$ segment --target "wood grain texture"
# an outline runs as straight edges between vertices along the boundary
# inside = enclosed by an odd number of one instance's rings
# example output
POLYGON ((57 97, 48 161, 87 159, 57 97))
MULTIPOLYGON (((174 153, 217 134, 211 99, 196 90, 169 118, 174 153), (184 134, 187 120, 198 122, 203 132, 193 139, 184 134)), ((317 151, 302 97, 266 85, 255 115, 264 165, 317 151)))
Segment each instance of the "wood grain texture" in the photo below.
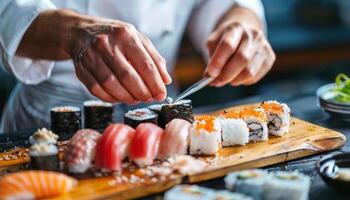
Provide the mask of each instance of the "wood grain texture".
MULTIPOLYGON (((200 173, 189 175, 188 180, 190 184, 223 176, 232 171, 242 169, 262 167, 315 154, 336 149, 344 145, 346 141, 345 136, 338 132, 322 127, 313 124, 296 118, 292 118, 289 133, 282 137, 270 137, 269 141, 263 142, 251 143, 245 146, 238 146, 225 148, 220 151, 217 156, 201 158, 204 159, 210 163, 206 169, 200 173)), ((181 183, 184 177, 179 175, 171 178, 169 176, 166 180, 155 182, 147 181, 143 183, 125 183, 111 184, 113 181, 113 177, 98 178, 79 181, 78 187, 65 196, 59 198, 64 199, 86 199, 107 198, 126 199, 140 197, 164 191, 173 186, 181 183)), ((0 161, 0 169, 10 165, 28 162, 28 158, 9 161, 0 161)), ((222 111, 219 111, 211 114, 216 114, 222 111)))

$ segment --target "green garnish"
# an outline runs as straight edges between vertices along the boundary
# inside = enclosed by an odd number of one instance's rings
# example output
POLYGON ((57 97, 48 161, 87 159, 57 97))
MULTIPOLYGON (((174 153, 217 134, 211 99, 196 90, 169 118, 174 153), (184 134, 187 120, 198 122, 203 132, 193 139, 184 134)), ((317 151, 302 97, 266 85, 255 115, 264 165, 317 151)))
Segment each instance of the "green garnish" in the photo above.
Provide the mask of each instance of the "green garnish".
POLYGON ((336 85, 334 89, 335 96, 335 100, 342 103, 350 103, 350 78, 346 75, 342 73, 341 73, 339 74, 338 74, 335 80, 335 83, 336 85))

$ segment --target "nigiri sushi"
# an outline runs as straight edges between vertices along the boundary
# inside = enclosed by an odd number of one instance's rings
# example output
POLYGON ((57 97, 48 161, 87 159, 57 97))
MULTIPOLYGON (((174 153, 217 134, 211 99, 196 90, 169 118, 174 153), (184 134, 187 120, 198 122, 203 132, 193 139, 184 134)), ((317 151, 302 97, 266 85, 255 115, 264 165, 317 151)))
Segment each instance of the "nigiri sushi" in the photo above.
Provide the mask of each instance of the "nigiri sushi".
POLYGON ((189 141, 189 135, 192 124, 189 122, 185 120, 181 119, 174 119, 168 123, 162 135, 159 150, 158 156, 156 157, 163 159, 171 156, 178 155, 183 155, 187 154, 188 147, 189 141))
POLYGON ((232 111, 224 112, 223 112, 220 117, 219 119, 221 124, 222 132, 222 139, 223 141, 222 146, 226 147, 227 146, 240 145, 244 145, 248 143, 249 141, 249 130, 247 124, 244 120, 240 119, 240 112, 235 110, 232 111))
POLYGON ((254 107, 247 107, 241 110, 241 115, 242 119, 246 122, 249 130, 249 140, 254 142, 259 141, 264 141, 268 140, 268 139, 267 117, 263 109, 254 107))
POLYGON ((164 130, 156 125, 151 123, 143 123, 139 125, 138 125, 135 131, 135 135, 130 145, 130 152, 129 150, 130 156, 130 160, 134 161, 139 167, 150 165, 152 164, 158 152, 162 134, 163 134, 164 130))
POLYGON ((268 130, 269 134, 280 136, 282 136, 288 132, 289 131, 290 117, 290 109, 287 104, 276 102, 278 101, 263 101, 260 106, 265 112, 267 116, 268 120, 268 130))
POLYGON ((83 173, 87 171, 91 166, 95 155, 95 151, 97 142, 100 138, 101 136, 102 135, 97 132, 91 129, 82 129, 77 132, 72 138, 69 143, 65 153, 64 158, 70 172, 75 173, 83 173))
POLYGON ((116 171, 120 171, 122 168, 122 160, 128 155, 129 145, 135 133, 135 130, 129 126, 124 124, 111 124, 104 131, 102 136, 97 143, 95 157, 95 166, 98 168, 111 170, 116 171))
POLYGON ((219 120, 212 116, 204 115, 200 116, 195 117, 195 121, 191 131, 190 134, 190 154, 193 155, 213 155, 217 153, 221 148, 221 128, 219 120))
POLYGON ((52 197, 65 194, 71 190, 77 185, 77 181, 75 179, 60 173, 55 172, 43 171, 30 171, 26 171, 11 173, 7 175, 0 179, 0 199, 39 199, 52 197))

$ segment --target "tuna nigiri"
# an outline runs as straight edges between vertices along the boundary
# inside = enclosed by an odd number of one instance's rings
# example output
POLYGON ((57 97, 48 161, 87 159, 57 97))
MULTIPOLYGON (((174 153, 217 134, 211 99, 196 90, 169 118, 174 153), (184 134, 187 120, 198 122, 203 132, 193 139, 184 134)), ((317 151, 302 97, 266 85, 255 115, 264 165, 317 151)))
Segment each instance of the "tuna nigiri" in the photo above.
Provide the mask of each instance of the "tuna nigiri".
POLYGON ((183 155, 187 154, 188 145, 189 141, 189 136, 192 125, 191 123, 185 120, 181 119, 174 119, 168 123, 161 138, 160 146, 159 149, 158 158, 164 159, 165 158, 176 155, 183 155))
POLYGON ((151 123, 143 123, 139 125, 138 125, 135 131, 135 136, 132 141, 130 145, 130 159, 135 162, 138 166, 144 166, 151 165, 156 156, 158 152, 161 136, 162 135, 164 130, 156 125, 155 125, 151 123))
POLYGON ((65 155, 65 161, 68 166, 70 172, 77 173, 83 173, 87 171, 91 166, 93 160, 95 156, 96 145, 101 136, 99 133, 91 129, 84 129, 77 131, 77 132, 72 138, 69 143, 68 147, 64 155, 65 155))
POLYGON ((122 164, 121 166, 122 161, 128 154, 129 145, 135 133, 134 129, 129 126, 122 124, 110 124, 105 130, 101 138, 97 144, 95 158, 95 165, 97 168, 110 169, 108 170, 118 171, 122 169, 122 164))
POLYGON ((60 173, 48 171, 23 171, 9 174, 0 179, 0 199, 29 199, 46 198, 64 194, 70 191, 78 183, 75 179, 60 173))

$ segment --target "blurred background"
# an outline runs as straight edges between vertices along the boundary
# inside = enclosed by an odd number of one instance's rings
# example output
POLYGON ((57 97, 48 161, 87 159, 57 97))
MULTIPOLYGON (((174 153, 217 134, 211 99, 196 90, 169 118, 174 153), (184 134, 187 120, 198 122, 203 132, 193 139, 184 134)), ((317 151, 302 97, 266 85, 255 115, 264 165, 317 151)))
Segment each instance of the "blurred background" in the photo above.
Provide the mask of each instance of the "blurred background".
MULTIPOLYGON (((278 99, 308 94, 315 93, 316 88, 326 83, 332 82, 337 74, 341 72, 350 74, 350 0, 283 0, 283 2, 275 0, 263 0, 266 14, 268 29, 268 37, 277 55, 277 60, 271 72, 261 81, 254 86, 233 88, 228 86, 221 88, 207 88, 190 97, 196 107, 223 103, 254 95, 265 94, 278 97, 278 99)), ((205 65, 200 55, 193 49, 189 40, 184 38, 182 47, 179 53, 179 59, 173 75, 182 90, 201 78, 205 65)), ((1 111, 16 81, 12 76, 2 71, 0 71, 0 109, 1 111)))

